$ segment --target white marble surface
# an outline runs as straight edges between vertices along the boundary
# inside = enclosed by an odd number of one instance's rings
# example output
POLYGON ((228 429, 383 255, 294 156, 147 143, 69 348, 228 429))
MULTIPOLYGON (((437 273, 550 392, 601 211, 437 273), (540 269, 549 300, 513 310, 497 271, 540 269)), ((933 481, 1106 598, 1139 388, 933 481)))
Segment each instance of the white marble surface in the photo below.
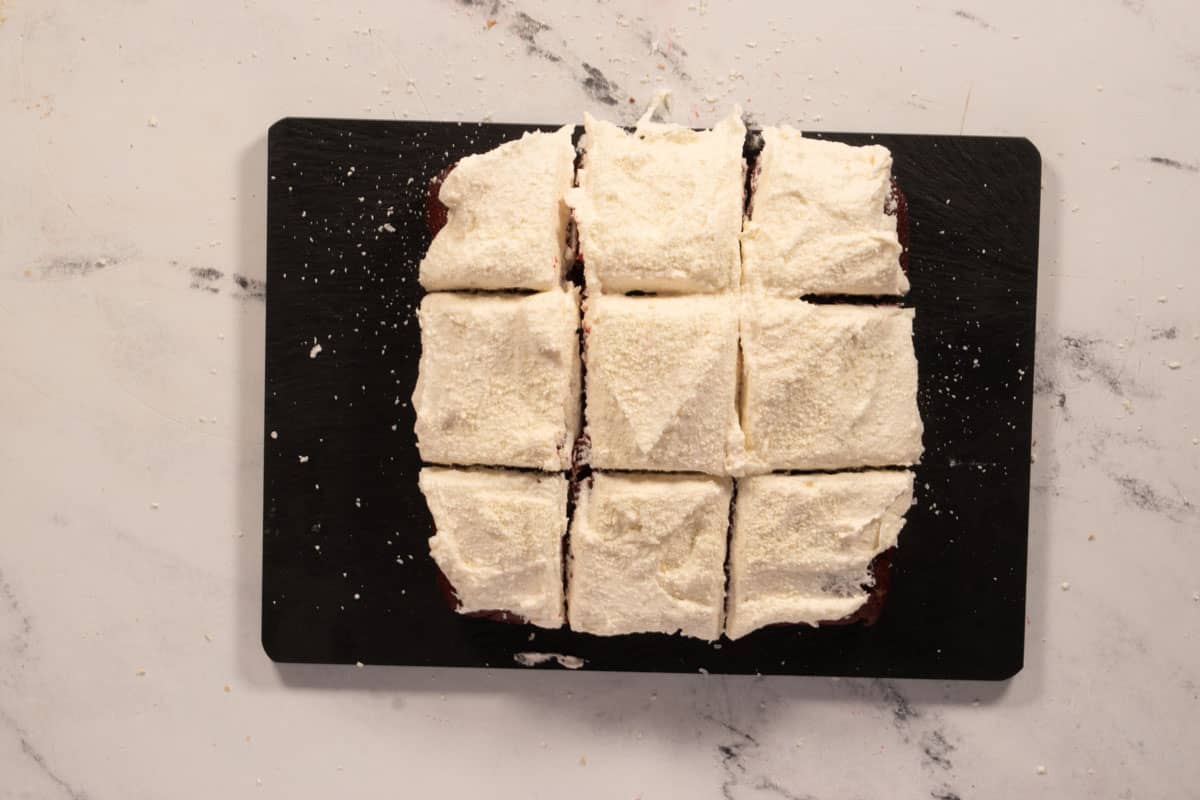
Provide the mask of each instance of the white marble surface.
POLYGON ((939 2, 873 4, 871 13, 830 2, 808 12, 712 2, 379 2, 0 0, 0 416, 5 422, 0 502, 0 798, 422 797, 785 798, 1194 797, 1200 778, 1200 689, 1200 445, 1200 280, 1195 269, 1200 242, 1200 6, 1181 0, 993 4, 972 8, 939 2), (274 666, 257 643, 263 304, 232 277, 263 278, 265 129, 284 114, 564 122, 588 110, 629 120, 660 84, 674 87, 676 118, 711 123, 736 100, 760 123, 787 120, 813 129, 1025 134, 1041 147, 1045 168, 1027 667, 1007 685, 274 666), (218 270, 222 276, 197 280, 191 268, 218 270))

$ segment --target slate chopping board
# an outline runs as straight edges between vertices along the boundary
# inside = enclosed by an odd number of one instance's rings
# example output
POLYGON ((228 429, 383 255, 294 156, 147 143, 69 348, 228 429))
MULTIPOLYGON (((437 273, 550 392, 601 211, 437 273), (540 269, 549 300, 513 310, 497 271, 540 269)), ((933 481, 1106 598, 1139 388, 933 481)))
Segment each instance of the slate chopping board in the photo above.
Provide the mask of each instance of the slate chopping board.
POLYGON ((520 668, 513 654, 530 651, 575 654, 592 670, 1005 679, 1023 664, 1035 313, 1041 161, 1031 142, 1017 138, 830 133, 823 136, 853 144, 880 143, 893 150, 895 178, 909 200, 911 293, 903 302, 917 309, 914 338, 920 369, 919 403, 925 426, 925 457, 916 470, 916 498, 892 562, 891 588, 876 624, 768 629, 720 646, 679 637, 651 634, 605 638, 462 617, 447 608, 426 543, 432 524, 415 480, 419 469, 410 400, 419 357, 417 265, 429 242, 424 216, 428 180, 460 157, 491 148, 538 126, 285 118, 270 128, 269 140, 262 643, 275 661, 520 668))

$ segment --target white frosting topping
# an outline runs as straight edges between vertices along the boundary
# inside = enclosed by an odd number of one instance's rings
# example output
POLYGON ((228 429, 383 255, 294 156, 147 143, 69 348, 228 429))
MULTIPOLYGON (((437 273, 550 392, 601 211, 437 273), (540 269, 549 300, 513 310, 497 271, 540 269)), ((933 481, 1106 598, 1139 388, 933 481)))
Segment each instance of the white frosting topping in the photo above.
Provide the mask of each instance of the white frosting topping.
POLYGON ((725 577, 724 566, 731 486, 729 479, 674 475, 635 475, 596 473, 581 489, 571 528, 568 597, 569 624, 573 630, 603 635, 643 632, 681 633, 712 641, 720 636, 725 577))
POLYGON ((901 249, 897 236, 896 217, 884 213, 890 190, 892 158, 887 148, 876 145, 860 147, 802 137, 798 130, 785 126, 763 129, 764 147, 759 157, 751 211, 742 233, 743 279, 748 289, 797 298, 805 294, 845 294, 868 295, 904 294, 910 287, 898 261, 901 249))
POLYGON ((917 365, 912 342, 913 310, 893 307, 814 305, 797 300, 757 297, 744 302, 742 322, 743 385, 741 418, 746 440, 748 472, 794 469, 834 469, 865 466, 905 465, 915 463, 922 453, 922 427, 917 404, 917 365))
POLYGON ((598 468, 704 472, 711 474, 731 474, 743 461, 743 440, 736 411, 737 341, 737 303, 731 296, 643 297, 604 295, 588 299, 584 322, 587 371, 587 430, 591 445, 591 463, 598 468))
POLYGON ((778 623, 816 623, 841 619, 861 607, 869 597, 864 587, 872 584, 868 566, 875 556, 895 545, 912 500, 913 474, 908 472, 881 471, 824 475, 765 475, 739 480, 730 558, 730 589, 725 634, 734 640, 760 627, 778 623))
POLYGON ((566 530, 567 482, 562 475, 497 470, 427 467, 421 470, 419 484, 434 520, 436 534, 429 541, 432 556, 453 587, 460 603, 459 612, 506 611, 541 627, 556 628, 563 625, 562 538, 566 530))
POLYGON ((417 418, 415 428, 422 460, 444 464, 484 464, 525 467, 555 471, 569 469, 580 416, 579 305, 576 287, 528 295, 483 295, 432 293, 423 298, 419 312, 422 346, 418 377, 412 400, 417 418))
POLYGON ((438 232, 420 265, 419 282, 428 290, 469 289, 550 289, 561 283, 565 264, 567 208, 562 197, 573 182, 575 150, 570 139, 575 126, 566 126, 553 133, 530 132, 489 152, 463 158, 447 176, 438 194, 448 211, 447 224, 438 232))
POLYGON ((737 288, 741 269, 738 240, 743 213, 745 128, 735 107, 734 113, 711 130, 697 132, 680 126, 640 121, 633 135, 608 122, 585 115, 585 161, 577 176, 578 187, 566 193, 578 227, 589 292, 719 292, 737 288))

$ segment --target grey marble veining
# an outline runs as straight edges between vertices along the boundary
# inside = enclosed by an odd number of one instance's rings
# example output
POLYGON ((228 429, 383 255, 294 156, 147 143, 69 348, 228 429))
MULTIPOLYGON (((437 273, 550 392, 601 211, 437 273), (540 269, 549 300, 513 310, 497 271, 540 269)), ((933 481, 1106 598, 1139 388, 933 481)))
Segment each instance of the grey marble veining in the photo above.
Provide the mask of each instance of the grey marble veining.
POLYGON ((170 3, 0 0, 0 417, 6 421, 0 503, 8 514, 0 542, 0 798, 448 796, 839 800, 843 798, 1192 797, 1200 780, 1199 717, 1200 543, 1200 292, 1196 195, 1200 188, 1200 9, 1152 0, 1067 5, 918 3, 807 8, 786 4, 500 1, 170 3), (273 666, 258 645, 261 489, 265 129, 282 115, 560 122, 592 114, 631 123, 659 89, 671 87, 673 120, 707 125, 740 103, 752 121, 817 129, 1028 135, 1045 158, 1026 669, 1007 684, 855 680, 273 666))

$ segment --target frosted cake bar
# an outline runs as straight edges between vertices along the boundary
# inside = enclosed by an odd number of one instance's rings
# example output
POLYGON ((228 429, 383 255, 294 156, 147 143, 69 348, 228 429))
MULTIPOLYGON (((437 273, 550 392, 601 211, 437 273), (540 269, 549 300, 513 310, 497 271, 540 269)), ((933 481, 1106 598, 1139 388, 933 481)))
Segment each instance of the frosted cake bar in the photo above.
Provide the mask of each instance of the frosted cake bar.
POLYGON ((870 466, 907 465, 917 462, 922 452, 922 425, 917 406, 917 364, 912 343, 913 310, 904 308, 843 305, 814 305, 802 301, 758 297, 744 301, 742 324, 743 373, 741 419, 745 435, 747 471, 824 470, 870 466))
POLYGON ((437 464, 479 464, 533 468, 554 471, 569 469, 580 416, 579 305, 576 287, 528 295, 483 295, 432 293, 425 296, 419 310, 422 349, 418 377, 412 400, 417 419, 415 429, 422 460, 437 464))
POLYGON ((676 633, 713 641, 720 636, 725 578, 724 567, 731 487, 730 480, 701 476, 596 473, 581 489, 571 528, 568 591, 569 626, 574 630, 601 635, 647 632, 676 633))
POLYGON ((741 271, 738 238, 742 222, 744 187, 743 145, 746 130, 738 110, 710 130, 696 131, 676 125, 653 123, 644 116, 633 133, 585 114, 584 163, 577 176, 577 187, 566 194, 579 230, 580 246, 589 292, 713 293, 737 289, 741 271))
POLYGON ((724 634, 735 640, 763 626, 782 623, 814 624, 842 619, 860 608, 868 600, 868 589, 873 581, 868 568, 876 555, 896 545, 906 512, 912 503, 913 475, 895 470, 821 475, 764 475, 739 480, 730 550, 730 585, 724 634))
POLYGON ((892 155, 885 147, 874 145, 860 147, 802 137, 798 130, 785 126, 763 129, 764 145, 756 166, 751 210, 742 234, 743 278, 747 290, 790 297, 809 294, 898 295, 908 292, 909 284, 901 268, 896 216, 884 213, 891 190, 892 155))
POLYGON ((427 467, 421 470, 419 484, 434 520, 435 534, 429 541, 431 555, 455 591, 461 614, 504 611, 540 627, 557 628, 563 624, 562 541, 567 525, 567 480, 560 474, 545 474, 504 470, 427 467))
POLYGON ((561 284, 568 255, 565 235, 569 214, 563 196, 573 182, 575 151, 571 139, 574 126, 566 126, 553 133, 530 132, 491 151, 463 158, 451 171, 440 188, 439 199, 447 208, 447 222, 435 237, 419 267, 419 281, 426 290, 480 289, 485 290, 517 289, 548 290, 561 284))
POLYGON ((743 442, 736 411, 737 345, 737 305, 734 298, 722 296, 634 297, 603 295, 589 298, 584 319, 587 377, 586 418, 592 465, 600 469, 690 471, 721 475, 733 473, 742 463, 743 442))

